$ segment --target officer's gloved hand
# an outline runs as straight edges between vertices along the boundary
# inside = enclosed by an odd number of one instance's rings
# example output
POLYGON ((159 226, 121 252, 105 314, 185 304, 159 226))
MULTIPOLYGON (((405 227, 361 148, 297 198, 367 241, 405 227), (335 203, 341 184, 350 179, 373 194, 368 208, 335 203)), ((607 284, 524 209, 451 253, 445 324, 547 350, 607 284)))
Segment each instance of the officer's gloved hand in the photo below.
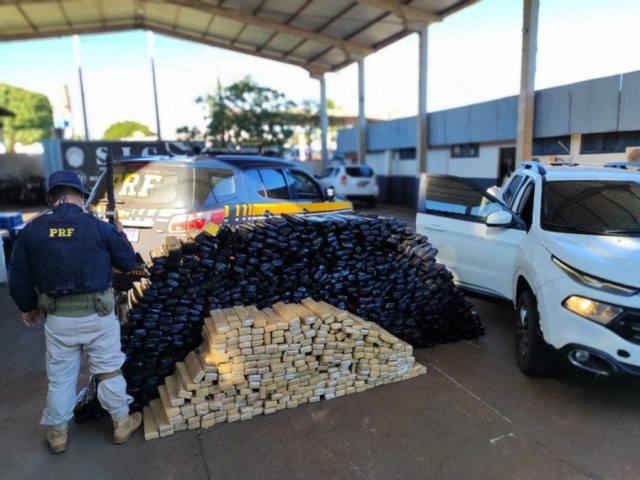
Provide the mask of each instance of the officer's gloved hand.
POLYGON ((113 223, 116 228, 118 232, 123 232, 123 225, 119 219, 119 215, 117 210, 115 210, 114 213, 114 219, 113 223))
POLYGON ((39 325, 40 323, 39 318, 39 314, 37 310, 33 310, 29 312, 23 312, 22 315, 22 320, 24 324, 28 327, 35 327, 39 325))

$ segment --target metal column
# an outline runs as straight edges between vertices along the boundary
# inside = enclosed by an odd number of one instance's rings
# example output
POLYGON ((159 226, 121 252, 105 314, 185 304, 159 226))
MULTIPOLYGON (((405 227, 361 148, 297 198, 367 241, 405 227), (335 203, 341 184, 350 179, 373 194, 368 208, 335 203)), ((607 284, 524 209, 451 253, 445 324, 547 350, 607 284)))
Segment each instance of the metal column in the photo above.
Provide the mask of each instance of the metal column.
POLYGON ((419 81, 418 104, 418 113, 416 119, 416 171, 417 177, 419 180, 420 174, 427 171, 428 130, 427 121, 427 112, 426 108, 427 102, 427 65, 428 43, 428 25, 424 25, 419 32, 419 81))
POLYGON ((159 141, 162 140, 160 126, 160 121, 158 101, 157 88, 155 66, 155 62, 154 57, 155 57, 153 32, 149 31, 147 33, 147 42, 148 52, 150 59, 152 79, 153 92, 155 109, 155 113, 157 133, 157 137, 159 141))
POLYGON ((321 139, 321 145, 323 168, 329 162, 328 148, 328 132, 329 124, 327 110, 326 83, 325 75, 323 74, 317 77, 320 82, 320 117, 321 139))
POLYGON ((365 85, 364 62, 364 56, 358 57, 358 109, 359 113, 358 122, 358 145, 357 143, 358 150, 357 155, 358 153, 357 164, 366 164, 367 142, 367 126, 365 112, 365 94, 364 89, 365 85))
POLYGON ((320 118, 321 140, 321 152, 323 169, 329 161, 328 136, 329 123, 327 109, 326 82, 325 72, 309 70, 310 77, 319 81, 320 83, 320 95, 319 110, 320 118))
POLYGON ((80 92, 83 116, 83 120, 85 135, 85 140, 88 141, 89 139, 89 131, 88 126, 87 113, 84 90, 81 60, 80 39, 78 35, 73 35, 72 39, 73 43, 74 53, 78 73, 80 92))
POLYGON ((534 127, 535 85, 534 85, 536 65, 537 39, 539 0, 523 0, 523 20, 521 77, 520 91, 518 101, 516 155, 516 165, 532 157, 533 131, 534 127))

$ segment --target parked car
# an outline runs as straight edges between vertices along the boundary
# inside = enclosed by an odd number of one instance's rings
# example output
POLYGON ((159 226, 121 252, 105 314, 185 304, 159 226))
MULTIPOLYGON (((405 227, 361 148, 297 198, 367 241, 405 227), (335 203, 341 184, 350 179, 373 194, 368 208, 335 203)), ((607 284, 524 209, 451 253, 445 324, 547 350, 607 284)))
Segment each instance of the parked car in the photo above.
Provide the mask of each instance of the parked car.
POLYGON ((438 259, 450 269, 457 284, 469 293, 511 302, 516 307, 516 356, 519 367, 525 374, 548 375, 553 373, 560 353, 576 366, 601 375, 621 372, 640 375, 640 188, 640 178, 636 172, 616 168, 548 167, 535 162, 523 162, 505 186, 491 195, 463 178, 424 174, 421 179, 416 231, 426 236, 438 250, 438 259))
POLYGON ((373 169, 367 165, 343 165, 337 164, 326 167, 318 177, 318 181, 324 188, 334 188, 336 196, 353 200, 360 200, 366 202, 368 206, 373 207, 376 205, 379 194, 379 189, 373 169))
POLYGON ((636 171, 636 172, 640 171, 640 162, 636 161, 620 161, 616 162, 610 162, 605 164, 605 167, 616 168, 620 168, 622 169, 636 171))
MULTIPOLYGON (((251 222, 270 216, 284 213, 321 214, 352 210, 352 203, 345 201, 335 201, 331 194, 325 191, 311 175, 291 162, 277 158, 252 155, 205 154, 196 156, 127 158, 114 162, 115 199, 118 215, 130 240, 145 262, 149 263, 149 251, 161 248, 167 234, 181 237, 194 236, 203 231, 215 234, 221 225, 251 222)), ((95 185, 87 202, 89 209, 104 219, 107 204, 106 180, 103 174, 95 185)))

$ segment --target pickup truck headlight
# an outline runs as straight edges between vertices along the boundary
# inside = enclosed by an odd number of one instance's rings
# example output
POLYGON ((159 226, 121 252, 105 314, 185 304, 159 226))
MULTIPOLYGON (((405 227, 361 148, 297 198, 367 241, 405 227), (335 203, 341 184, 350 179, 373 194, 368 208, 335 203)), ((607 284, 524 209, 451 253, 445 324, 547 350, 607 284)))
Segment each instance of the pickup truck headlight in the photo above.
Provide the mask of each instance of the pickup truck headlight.
POLYGON ((606 326, 623 312, 623 308, 576 295, 568 296, 563 302, 562 305, 570 311, 588 319, 606 326))
POLYGON ((615 283, 587 274, 578 270, 563 262, 556 257, 552 255, 552 261, 568 274, 567 275, 575 281, 585 286, 617 295, 630 296, 634 295, 640 291, 638 289, 615 283))

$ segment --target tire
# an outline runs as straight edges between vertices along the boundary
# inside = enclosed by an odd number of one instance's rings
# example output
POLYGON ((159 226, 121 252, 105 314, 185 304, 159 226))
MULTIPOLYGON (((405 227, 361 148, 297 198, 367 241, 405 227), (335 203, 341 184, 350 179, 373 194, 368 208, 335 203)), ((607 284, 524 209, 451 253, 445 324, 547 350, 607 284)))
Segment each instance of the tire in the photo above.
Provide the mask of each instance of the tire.
POLYGON ((536 299, 533 293, 527 289, 522 292, 518 298, 516 310, 516 355, 518 366, 523 373, 534 376, 550 376, 555 372, 557 365, 555 352, 544 340, 540 327, 538 307, 536 299))

